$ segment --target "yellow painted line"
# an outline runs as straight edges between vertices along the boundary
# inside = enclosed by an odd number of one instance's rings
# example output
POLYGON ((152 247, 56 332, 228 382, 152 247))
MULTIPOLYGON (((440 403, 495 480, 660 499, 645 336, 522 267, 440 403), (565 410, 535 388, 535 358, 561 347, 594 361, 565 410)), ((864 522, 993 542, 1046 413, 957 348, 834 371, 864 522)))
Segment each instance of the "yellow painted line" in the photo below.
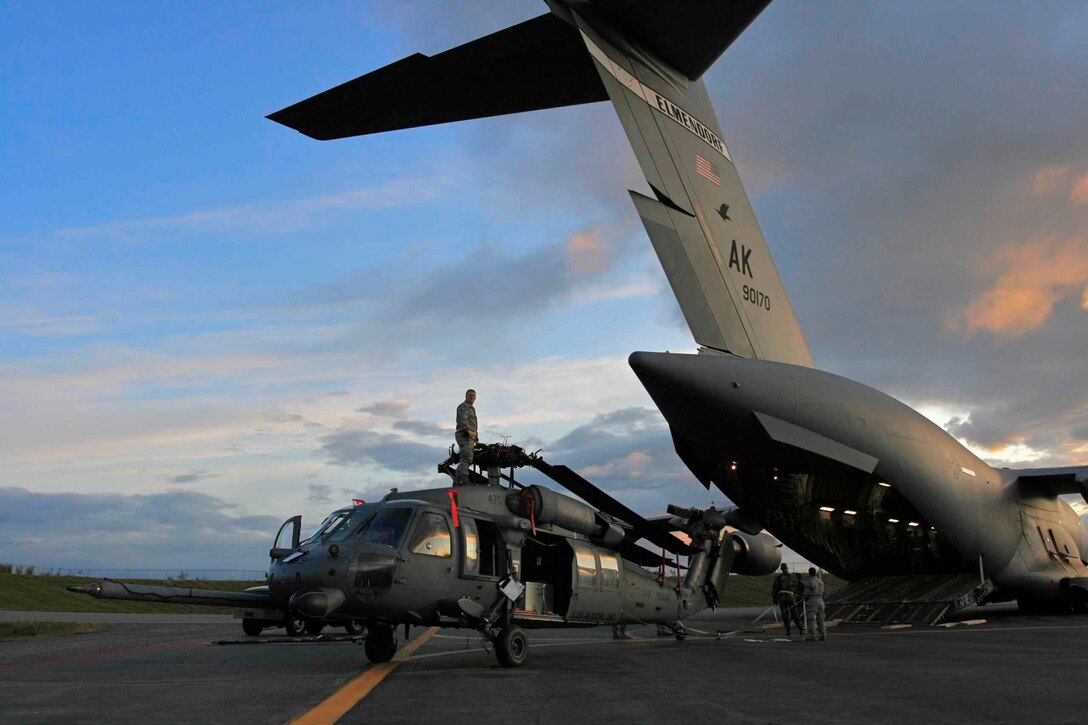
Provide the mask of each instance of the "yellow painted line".
POLYGON ((438 632, 438 627, 431 627, 424 631, 396 654, 390 662, 370 665, 366 671, 345 685, 324 701, 303 715, 291 721, 291 725, 331 725, 335 723, 363 699, 402 663, 438 632))

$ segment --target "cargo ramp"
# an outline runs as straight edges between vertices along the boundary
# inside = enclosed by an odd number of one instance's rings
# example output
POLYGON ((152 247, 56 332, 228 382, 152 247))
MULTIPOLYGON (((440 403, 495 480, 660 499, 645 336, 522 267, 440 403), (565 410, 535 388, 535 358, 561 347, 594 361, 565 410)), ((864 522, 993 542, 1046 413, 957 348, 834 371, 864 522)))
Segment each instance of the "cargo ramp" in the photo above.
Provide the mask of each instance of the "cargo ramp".
POLYGON ((981 583, 977 572, 951 575, 918 575, 864 578, 851 583, 841 590, 827 596, 827 618, 854 623, 883 623, 892 622, 937 624, 949 613, 978 604, 994 589, 988 580, 981 583))

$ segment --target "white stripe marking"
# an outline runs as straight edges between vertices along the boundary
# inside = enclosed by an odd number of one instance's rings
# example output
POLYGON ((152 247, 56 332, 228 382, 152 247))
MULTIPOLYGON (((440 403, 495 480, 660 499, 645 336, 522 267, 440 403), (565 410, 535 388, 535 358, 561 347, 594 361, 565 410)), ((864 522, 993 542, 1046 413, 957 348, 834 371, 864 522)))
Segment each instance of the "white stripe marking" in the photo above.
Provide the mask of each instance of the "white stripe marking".
POLYGON ((582 31, 582 36, 591 55, 613 77, 650 106, 676 123, 682 126, 732 163, 732 159, 723 141, 704 124, 689 113, 650 87, 645 85, 614 61, 582 31))

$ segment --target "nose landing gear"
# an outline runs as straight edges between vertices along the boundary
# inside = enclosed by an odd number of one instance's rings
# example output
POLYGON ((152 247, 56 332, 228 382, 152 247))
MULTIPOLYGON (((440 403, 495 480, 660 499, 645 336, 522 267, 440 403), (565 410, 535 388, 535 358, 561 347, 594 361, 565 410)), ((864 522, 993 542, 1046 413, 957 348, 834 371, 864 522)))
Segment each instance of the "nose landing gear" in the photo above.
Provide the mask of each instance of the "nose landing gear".
POLYGON ((368 627, 364 645, 365 653, 370 663, 382 663, 390 661, 396 653, 398 643, 394 628, 387 624, 376 624, 368 627))

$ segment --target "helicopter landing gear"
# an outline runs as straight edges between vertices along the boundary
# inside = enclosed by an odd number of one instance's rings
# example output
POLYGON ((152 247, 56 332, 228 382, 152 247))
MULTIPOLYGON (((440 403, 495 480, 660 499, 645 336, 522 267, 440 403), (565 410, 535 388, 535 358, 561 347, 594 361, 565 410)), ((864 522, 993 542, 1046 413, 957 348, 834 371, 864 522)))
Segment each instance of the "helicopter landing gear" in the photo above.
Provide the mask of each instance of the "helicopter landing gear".
POLYGON ((394 629, 389 625, 384 624, 370 626, 367 631, 364 647, 367 658, 372 663, 382 663, 390 661, 396 652, 397 648, 397 639, 394 629))
POLYGON ((684 641, 687 636, 687 631, 682 622, 678 621, 669 626, 673 635, 677 641, 684 641))
POLYGON ((528 653, 528 639, 523 629, 519 626, 509 625, 500 630, 497 636, 493 641, 496 656, 500 664, 505 667, 518 667, 525 663, 528 653))
POLYGON ((245 618, 242 622, 242 627, 245 634, 249 636, 258 636, 262 633, 264 626, 260 620, 251 618, 245 618))
POLYGON ((345 622, 343 626, 347 634, 354 636, 360 635, 366 630, 366 626, 364 622, 360 620, 350 620, 345 622))
POLYGON ((315 636, 321 633, 325 626, 325 622, 318 620, 306 620, 304 627, 305 631, 307 634, 315 636))
POLYGON ((459 600, 458 604, 464 615, 466 623, 475 628, 492 644, 498 662, 505 667, 519 667, 526 662, 528 654, 528 639, 523 629, 510 623, 509 610, 505 597, 501 597, 491 608, 485 608, 477 602, 466 598, 459 600))
POLYGON ((285 616, 284 625, 287 634, 292 637, 302 636, 306 632, 307 621, 302 617, 295 614, 289 613, 285 616))

